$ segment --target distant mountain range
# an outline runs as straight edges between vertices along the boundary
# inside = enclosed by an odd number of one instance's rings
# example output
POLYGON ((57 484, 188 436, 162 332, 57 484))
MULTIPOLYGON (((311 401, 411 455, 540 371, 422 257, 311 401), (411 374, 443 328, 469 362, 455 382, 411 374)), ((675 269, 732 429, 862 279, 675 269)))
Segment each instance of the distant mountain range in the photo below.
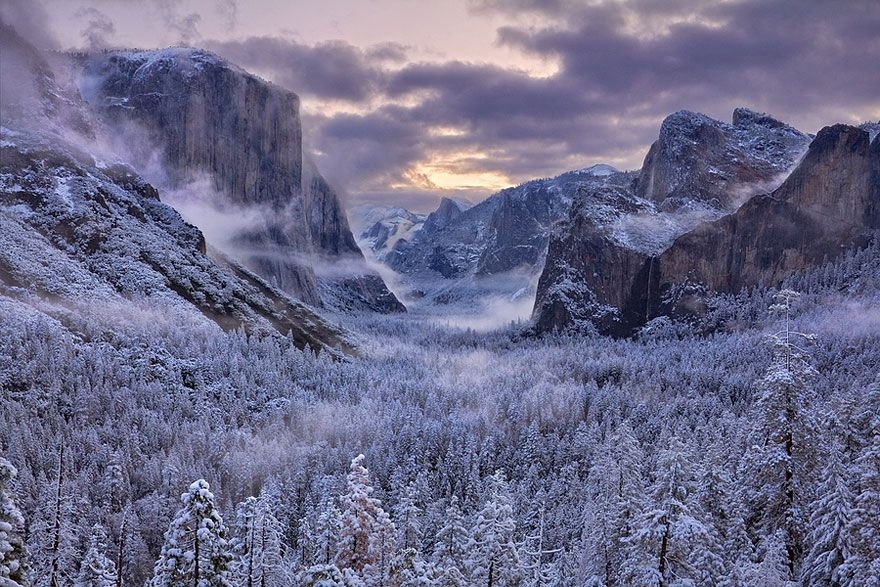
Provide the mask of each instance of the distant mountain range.
POLYGON ((765 114, 738 107, 729 124, 686 110, 667 116, 639 171, 621 171, 603 163, 505 189, 476 204, 444 198, 431 214, 416 214, 401 208, 361 207, 345 212, 336 192, 303 152, 298 96, 245 72, 208 51, 183 48, 70 55, 41 53, 6 26, 0 31, 4 60, 3 107, 0 209, 5 245, 0 251, 0 293, 26 303, 55 304, 53 312, 82 297, 121 304, 145 296, 224 327, 293 332, 302 346, 351 350, 342 331, 319 318, 317 312, 404 312, 406 308, 370 264, 376 260, 401 276, 395 289, 407 300, 442 314, 450 304, 479 312, 481 299, 521 302, 534 295, 531 331, 595 329, 603 333, 626 336, 661 315, 687 321, 704 313, 714 294, 778 283, 787 276, 868 242, 880 225, 880 124, 827 126, 813 137, 765 114), (179 212, 203 226, 204 233, 186 222, 179 212))
POLYGON ((837 125, 823 129, 814 138, 764 113, 738 107, 729 124, 694 112, 680 111, 666 117, 640 171, 622 172, 603 164, 506 189, 467 209, 446 200, 428 217, 396 209, 377 214, 359 233, 378 259, 405 276, 407 283, 430 303, 470 302, 488 292, 514 298, 530 287, 535 296, 531 330, 538 332, 587 328, 625 336, 659 315, 686 319, 701 315, 714 293, 734 293, 749 286, 778 284, 786 276, 832 258, 849 247, 864 245, 879 226, 880 184, 877 135, 880 124, 837 125))

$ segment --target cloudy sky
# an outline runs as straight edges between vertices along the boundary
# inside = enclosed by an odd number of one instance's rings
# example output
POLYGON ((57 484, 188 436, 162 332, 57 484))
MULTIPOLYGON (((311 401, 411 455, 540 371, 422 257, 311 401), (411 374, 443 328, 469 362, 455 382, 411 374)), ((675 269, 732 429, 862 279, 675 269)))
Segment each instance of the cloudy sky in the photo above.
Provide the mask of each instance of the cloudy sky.
POLYGON ((375 0, 42 0, 43 13, 30 11, 36 40, 63 48, 136 46, 146 48, 183 44, 205 47, 301 95, 307 142, 323 172, 356 201, 402 203, 419 210, 433 207, 439 194, 478 199, 502 187, 603 161, 622 168, 638 168, 665 114, 681 109, 697 110, 726 121, 739 104, 768 112, 810 133, 829 123, 880 120, 880 2, 873 0, 375 0))

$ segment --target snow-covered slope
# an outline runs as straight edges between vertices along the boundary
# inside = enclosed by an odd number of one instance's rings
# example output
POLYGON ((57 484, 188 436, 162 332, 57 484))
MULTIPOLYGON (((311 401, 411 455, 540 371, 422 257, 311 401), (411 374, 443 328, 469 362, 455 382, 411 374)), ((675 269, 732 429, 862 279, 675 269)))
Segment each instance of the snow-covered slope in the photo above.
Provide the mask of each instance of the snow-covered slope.
POLYGON ((210 321, 226 331, 241 328, 253 332, 289 333, 299 346, 350 353, 354 350, 341 331, 250 272, 220 255, 208 256, 203 234, 160 200, 158 192, 126 165, 99 165, 87 154, 63 142, 57 135, 44 136, 3 127, 0 155, 0 295, 66 322, 75 331, 85 328, 83 316, 101 314, 119 324, 139 319, 177 321, 181 327, 210 321))

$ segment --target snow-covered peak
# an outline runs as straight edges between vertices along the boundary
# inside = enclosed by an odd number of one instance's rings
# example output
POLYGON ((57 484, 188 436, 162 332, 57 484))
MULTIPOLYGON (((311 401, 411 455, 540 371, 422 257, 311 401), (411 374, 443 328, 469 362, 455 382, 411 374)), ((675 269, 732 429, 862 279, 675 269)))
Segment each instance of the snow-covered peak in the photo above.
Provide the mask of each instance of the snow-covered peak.
POLYGON ((620 172, 618 170, 609 164, 594 164, 594 165, 578 170, 578 173, 588 175, 599 177, 606 177, 620 172))

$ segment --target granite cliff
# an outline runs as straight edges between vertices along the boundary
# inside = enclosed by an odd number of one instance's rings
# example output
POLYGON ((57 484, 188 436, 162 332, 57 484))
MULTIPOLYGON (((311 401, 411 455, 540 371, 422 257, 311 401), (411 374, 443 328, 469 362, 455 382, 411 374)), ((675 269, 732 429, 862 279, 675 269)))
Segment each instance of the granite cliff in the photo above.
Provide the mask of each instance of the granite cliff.
MULTIPOLYGON (((298 96, 246 72, 207 51, 179 48, 159 51, 115 51, 88 56, 82 60, 81 92, 106 124, 122 133, 141 138, 147 133, 142 145, 148 149, 158 146, 161 172, 170 187, 184 186, 195 179, 208 177, 217 195, 215 204, 221 208, 246 208, 258 211, 262 219, 236 234, 237 254, 248 267, 298 298, 316 307, 323 304, 315 264, 336 260, 362 259, 337 194, 313 166, 305 174, 298 96)), ((403 310, 377 274, 363 266, 349 277, 370 285, 351 291, 350 307, 383 311, 403 310)), ((335 298, 347 298, 345 282, 335 282, 341 289, 335 298)), ((135 159, 149 161, 149 151, 135 159)))

